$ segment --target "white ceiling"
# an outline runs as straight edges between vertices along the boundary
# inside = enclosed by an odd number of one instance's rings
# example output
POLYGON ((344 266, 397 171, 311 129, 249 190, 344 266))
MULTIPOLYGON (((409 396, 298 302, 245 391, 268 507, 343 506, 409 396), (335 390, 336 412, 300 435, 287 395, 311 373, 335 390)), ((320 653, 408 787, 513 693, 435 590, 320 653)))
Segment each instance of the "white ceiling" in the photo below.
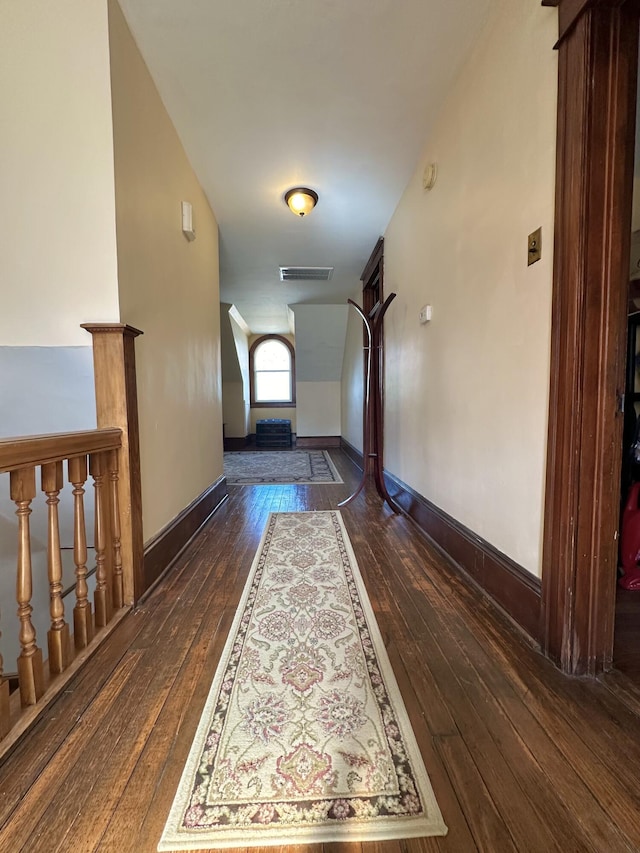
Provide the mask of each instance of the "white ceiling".
POLYGON ((387 224, 414 169, 437 111, 493 0, 120 0, 123 10, 217 218, 220 229, 221 300, 235 304, 253 333, 288 331, 287 304, 343 303, 352 293, 372 249, 387 224), (334 266, 333 280, 325 283, 279 283, 279 265, 334 266), (286 189, 300 184, 314 188, 320 196, 316 209, 305 219, 295 218, 282 201, 286 189))

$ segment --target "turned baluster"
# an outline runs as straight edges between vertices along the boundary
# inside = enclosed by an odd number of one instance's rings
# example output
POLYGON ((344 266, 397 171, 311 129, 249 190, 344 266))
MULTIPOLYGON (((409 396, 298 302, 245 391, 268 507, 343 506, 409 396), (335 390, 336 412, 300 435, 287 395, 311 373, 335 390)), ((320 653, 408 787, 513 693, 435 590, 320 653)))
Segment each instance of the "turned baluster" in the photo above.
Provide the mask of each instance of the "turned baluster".
POLYGON ((48 513, 48 574, 50 589, 50 609, 51 627, 48 633, 49 670, 51 674, 61 673, 69 665, 71 658, 69 628, 64 619, 62 572, 58 509, 59 500, 58 495, 63 486, 63 466, 61 461, 42 465, 41 470, 41 486, 47 497, 48 513))
POLYGON ((106 626, 110 620, 112 612, 111 597, 107 581, 108 577, 106 562, 106 534, 105 536, 107 506, 105 501, 104 484, 105 467, 103 454, 90 454, 90 472, 94 480, 95 496, 95 542, 96 564, 96 586, 94 594, 95 618, 96 628, 106 626))
POLYGON ((73 493, 74 499, 74 557, 76 581, 76 604, 74 608, 74 643, 77 650, 85 648, 91 640, 93 635, 92 612, 91 604, 88 598, 87 576, 88 572, 86 567, 87 555, 86 534, 83 497, 85 492, 84 487, 87 477, 87 461, 86 456, 79 456, 68 459, 68 477, 70 482, 74 487, 73 493))
POLYGON ((111 530, 113 557, 113 604, 115 609, 121 608, 124 603, 124 595, 121 548, 121 534, 118 489, 118 452, 113 450, 108 453, 108 466, 110 486, 111 530))
POLYGON ((19 637, 21 652, 17 662, 21 702, 23 706, 34 705, 44 692, 44 679, 42 653, 36 643, 36 632, 31 619, 32 577, 31 551, 29 517, 31 513, 31 503, 36 494, 35 467, 14 470, 10 474, 10 496, 17 506, 16 514, 18 518, 18 549, 16 593, 20 626, 19 637))

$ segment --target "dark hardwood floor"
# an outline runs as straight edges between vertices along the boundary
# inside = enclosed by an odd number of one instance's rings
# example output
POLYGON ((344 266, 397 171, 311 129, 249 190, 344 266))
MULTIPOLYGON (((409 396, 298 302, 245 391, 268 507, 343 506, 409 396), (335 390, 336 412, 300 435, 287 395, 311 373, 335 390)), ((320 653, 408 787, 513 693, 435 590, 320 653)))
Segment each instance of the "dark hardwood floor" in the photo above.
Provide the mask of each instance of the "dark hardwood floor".
MULTIPOLYGON (((640 850, 640 718, 634 713, 635 697, 618 675, 597 682, 563 677, 472 588, 468 586, 406 518, 394 515, 368 492, 342 512, 437 797, 450 831, 448 837, 383 843, 321 845, 325 851, 376 853, 547 851, 614 853, 640 850)), ((331 486, 278 486, 230 487, 230 497, 147 600, 118 627, 0 768, 0 853, 41 853, 91 851, 154 852, 238 601, 269 512, 332 508, 348 494, 359 473, 340 451, 331 451, 346 484, 331 486)))

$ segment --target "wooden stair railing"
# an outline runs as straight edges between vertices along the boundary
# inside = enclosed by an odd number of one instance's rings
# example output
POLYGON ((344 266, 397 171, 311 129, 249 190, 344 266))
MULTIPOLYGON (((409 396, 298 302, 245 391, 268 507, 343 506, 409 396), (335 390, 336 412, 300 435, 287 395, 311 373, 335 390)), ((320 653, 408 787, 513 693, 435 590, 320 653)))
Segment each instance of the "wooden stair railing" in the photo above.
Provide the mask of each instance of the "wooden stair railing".
POLYGON ((118 493, 119 457, 122 444, 121 429, 99 429, 89 431, 0 439, 0 473, 10 472, 10 499, 16 503, 17 527, 17 561, 16 594, 19 625, 18 690, 10 695, 9 680, 4 674, 4 663, 0 654, 0 752, 22 732, 39 713, 39 708, 55 697, 66 681, 65 677, 106 633, 106 628, 124 608, 123 569, 120 538, 121 524, 118 493), (49 590, 50 629, 47 634, 47 657, 45 661, 32 619, 33 576, 30 527, 31 505, 36 495, 36 470, 40 468, 39 486, 46 496, 47 516, 47 567, 49 590), (58 510, 59 496, 64 487, 64 461, 67 465, 67 479, 73 490, 73 556, 75 568, 75 605, 73 609, 73 637, 65 618, 62 577, 63 569, 58 510), (88 472, 93 479, 95 498, 95 589, 92 609, 87 580, 89 572, 84 498, 88 472))

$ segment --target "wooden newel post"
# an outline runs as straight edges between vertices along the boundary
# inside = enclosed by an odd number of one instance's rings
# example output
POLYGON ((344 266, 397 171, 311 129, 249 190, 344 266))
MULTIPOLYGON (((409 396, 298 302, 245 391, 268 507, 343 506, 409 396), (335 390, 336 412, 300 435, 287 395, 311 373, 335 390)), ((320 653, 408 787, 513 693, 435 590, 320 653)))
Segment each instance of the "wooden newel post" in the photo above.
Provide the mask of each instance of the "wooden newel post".
POLYGON ((134 341, 141 331, 125 324, 81 324, 83 328, 92 334, 97 418, 97 428, 115 427, 122 429, 122 445, 117 466, 109 469, 110 509, 114 508, 113 482, 117 491, 117 504, 119 508, 119 529, 116 534, 112 519, 113 541, 106 546, 112 549, 114 602, 118 607, 118 590, 121 584, 124 604, 133 604, 145 590, 143 567, 142 501, 141 491, 138 413, 134 341))
POLYGON ((18 549, 16 593, 20 626, 19 637, 21 652, 17 662, 21 701, 23 706, 34 705, 44 692, 44 679, 42 653, 36 642, 36 632, 31 619, 32 575, 31 548, 29 518, 31 514, 31 503, 36 494, 35 467, 14 470, 10 474, 10 496, 17 506, 16 514, 18 518, 18 549))
POLYGON ((48 574, 50 589, 50 609, 51 627, 47 634, 49 659, 49 670, 51 674, 61 673, 70 664, 71 654, 69 630, 64 618, 64 605, 62 599, 62 567, 58 513, 59 493, 63 486, 63 466, 61 461, 41 465, 41 487, 47 497, 48 515, 48 574))

